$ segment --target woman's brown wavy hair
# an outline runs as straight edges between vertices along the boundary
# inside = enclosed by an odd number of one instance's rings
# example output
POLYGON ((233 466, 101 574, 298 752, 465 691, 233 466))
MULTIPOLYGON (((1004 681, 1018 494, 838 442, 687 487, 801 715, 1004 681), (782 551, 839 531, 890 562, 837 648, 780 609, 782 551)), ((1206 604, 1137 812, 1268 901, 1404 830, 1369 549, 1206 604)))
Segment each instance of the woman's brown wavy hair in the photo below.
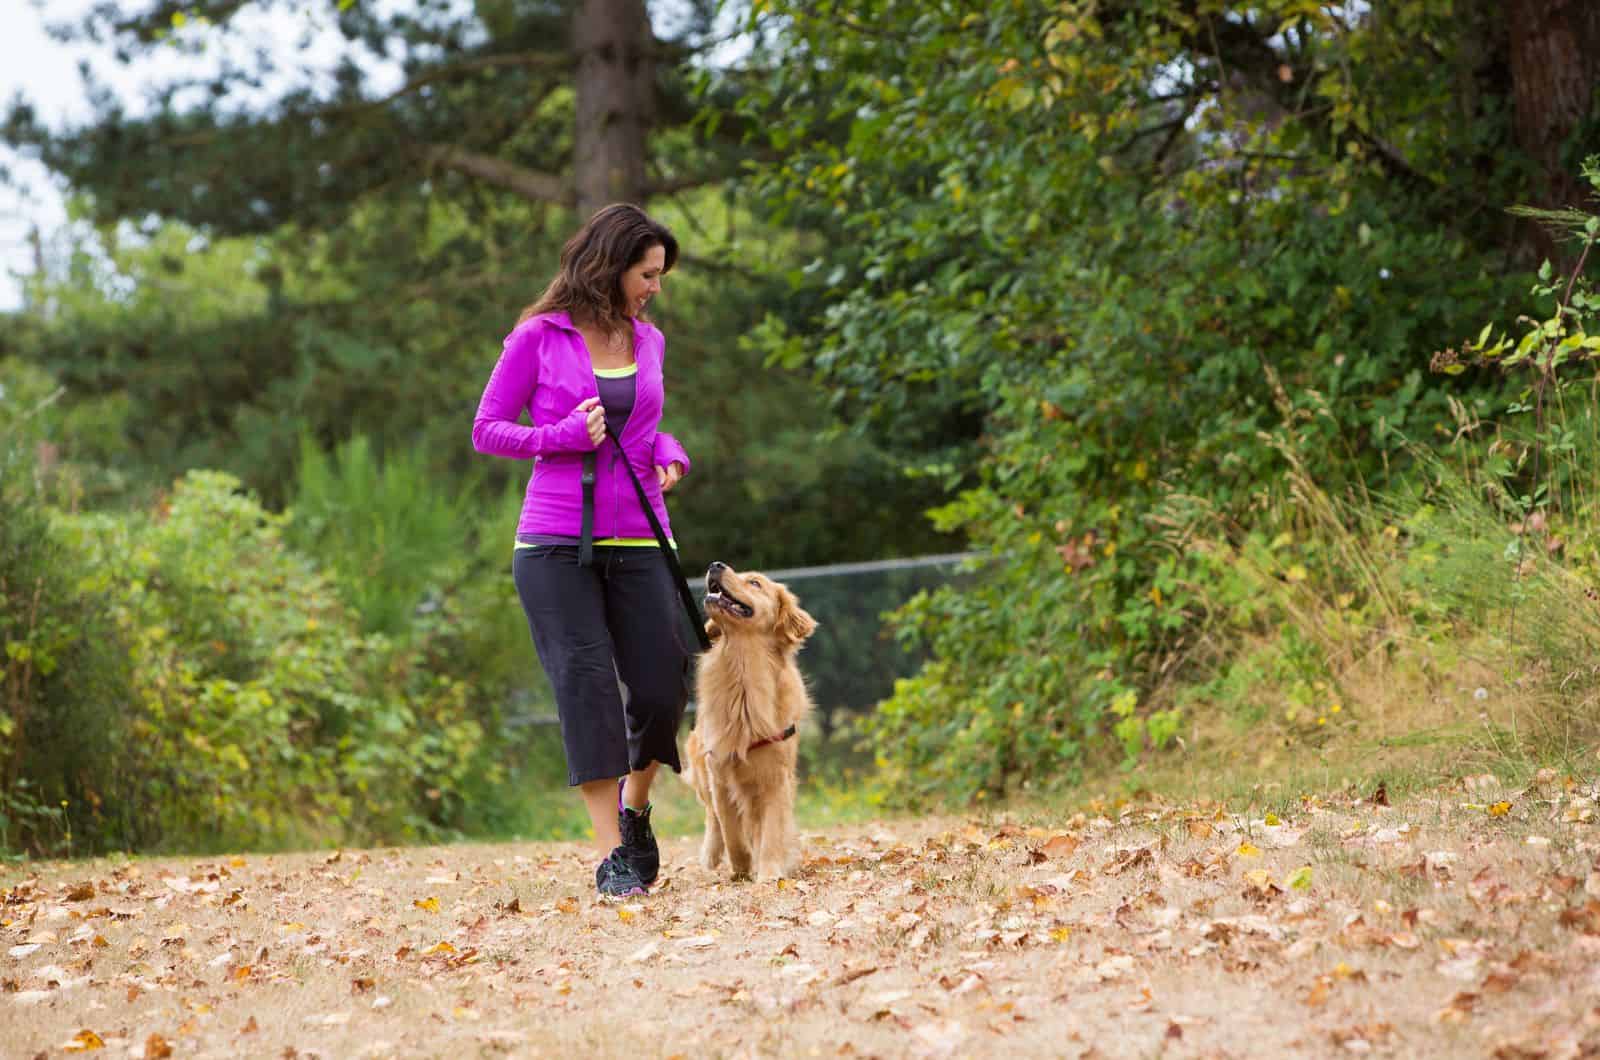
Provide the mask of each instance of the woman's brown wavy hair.
POLYGON ((613 330, 624 325, 629 317, 621 288, 621 278, 627 270, 638 263, 652 247, 660 245, 666 254, 664 272, 672 270, 678 255, 678 242, 669 230, 636 206, 619 202, 599 209, 564 246, 560 255, 558 272, 538 299, 522 311, 518 324, 538 314, 565 311, 577 323, 613 330))

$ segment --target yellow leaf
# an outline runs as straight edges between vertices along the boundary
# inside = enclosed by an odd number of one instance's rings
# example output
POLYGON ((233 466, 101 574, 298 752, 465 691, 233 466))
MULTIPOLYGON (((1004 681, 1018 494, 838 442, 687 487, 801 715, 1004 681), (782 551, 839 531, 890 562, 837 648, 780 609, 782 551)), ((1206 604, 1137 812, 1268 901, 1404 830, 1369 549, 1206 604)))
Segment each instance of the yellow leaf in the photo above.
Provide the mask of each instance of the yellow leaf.
POLYGON ((1307 890, 1311 886, 1312 878, 1312 868, 1308 865, 1303 865, 1292 872, 1287 878, 1286 882, 1289 887, 1296 890, 1307 890))
POLYGON ((1149 597, 1156 606, 1160 606, 1162 602, 1162 594, 1159 586, 1152 586, 1149 593, 1149 597))
POLYGON ((567 896, 557 901, 556 906, 557 910, 566 914, 573 914, 577 913, 579 908, 577 899, 572 896, 567 896))
POLYGON ((1285 573, 1285 577, 1289 582, 1294 583, 1302 582, 1306 580, 1308 576, 1308 572, 1304 566, 1300 564, 1293 564, 1285 573))
POLYGON ((1050 937, 1053 941, 1060 942, 1065 942, 1070 937, 1071 933, 1070 928, 1062 927, 1058 927, 1050 931, 1050 937))
POLYGON ((457 952, 455 947, 447 941, 441 941, 424 952, 424 955, 443 954, 453 954, 457 952))
POLYGON ((635 914, 625 907, 617 907, 618 920, 625 923, 630 921, 634 918, 635 914))
POLYGON ((1246 841, 1241 843, 1235 852, 1236 856, 1242 858, 1253 858, 1261 856, 1261 849, 1246 841))
POLYGON ((1489 806, 1487 810, 1488 814, 1493 817, 1502 817, 1507 815, 1511 808, 1511 803, 1507 801, 1500 801, 1489 806))
POLYGON ((414 900, 413 907, 432 913, 438 913, 441 908, 438 898, 431 896, 422 900, 414 900))
POLYGON ((1275 827, 1281 825, 1281 820, 1273 813, 1268 813, 1264 819, 1264 825, 1271 827, 1275 827))
POLYGON ((87 1029, 82 1029, 68 1042, 61 1047, 66 1052, 82 1052, 102 1049, 106 1046, 104 1042, 94 1031, 87 1029))

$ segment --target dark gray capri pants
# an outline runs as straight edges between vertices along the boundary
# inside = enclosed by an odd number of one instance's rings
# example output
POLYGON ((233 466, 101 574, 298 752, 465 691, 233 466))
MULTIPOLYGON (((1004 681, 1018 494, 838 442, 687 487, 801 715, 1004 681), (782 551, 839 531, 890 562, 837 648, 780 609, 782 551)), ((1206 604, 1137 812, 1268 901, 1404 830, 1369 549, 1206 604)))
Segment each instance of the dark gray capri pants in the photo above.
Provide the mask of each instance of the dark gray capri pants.
POLYGON ((621 776, 657 761, 681 773, 676 736, 687 701, 689 652, 685 648, 676 590, 664 557, 656 547, 594 546, 592 567, 579 566, 577 545, 538 545, 515 549, 512 574, 542 666, 554 689, 571 785, 621 776))

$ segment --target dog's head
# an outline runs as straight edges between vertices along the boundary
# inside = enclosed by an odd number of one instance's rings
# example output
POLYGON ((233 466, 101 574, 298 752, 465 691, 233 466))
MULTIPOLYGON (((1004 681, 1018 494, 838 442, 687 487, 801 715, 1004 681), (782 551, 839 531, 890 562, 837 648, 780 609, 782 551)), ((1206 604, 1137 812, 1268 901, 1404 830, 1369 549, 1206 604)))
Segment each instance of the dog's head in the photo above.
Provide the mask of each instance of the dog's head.
POLYGON ((708 631, 714 636, 723 633, 731 635, 752 634, 772 636, 787 646, 798 646, 814 632, 817 623, 799 604, 794 594, 783 585, 759 573, 741 573, 720 562, 713 562, 707 570, 705 604, 708 617, 708 631))

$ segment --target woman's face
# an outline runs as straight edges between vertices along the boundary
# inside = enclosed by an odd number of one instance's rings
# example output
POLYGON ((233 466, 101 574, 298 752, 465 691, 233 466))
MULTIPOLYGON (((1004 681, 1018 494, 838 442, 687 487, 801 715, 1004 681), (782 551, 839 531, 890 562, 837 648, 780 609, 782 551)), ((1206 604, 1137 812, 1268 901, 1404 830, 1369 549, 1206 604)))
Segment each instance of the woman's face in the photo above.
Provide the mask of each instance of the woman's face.
POLYGON ((665 266, 665 250, 660 244, 648 248, 641 260, 626 270, 621 279, 622 292, 628 316, 639 316, 650 299, 660 292, 665 266))

